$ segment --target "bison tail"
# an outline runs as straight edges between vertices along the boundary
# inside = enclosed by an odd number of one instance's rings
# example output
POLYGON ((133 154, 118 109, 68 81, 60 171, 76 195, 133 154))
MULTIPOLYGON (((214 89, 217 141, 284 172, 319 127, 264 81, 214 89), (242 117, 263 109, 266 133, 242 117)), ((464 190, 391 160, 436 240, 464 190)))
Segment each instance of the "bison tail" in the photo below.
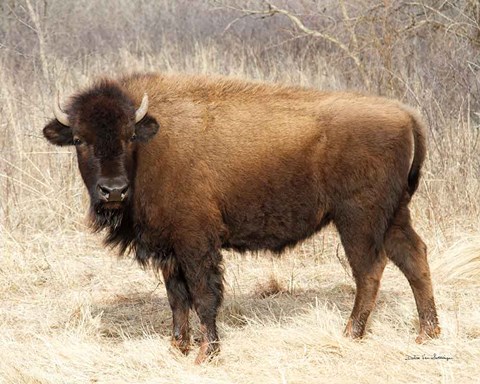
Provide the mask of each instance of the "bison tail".
POLYGON ((414 194, 418 187, 421 173, 421 169, 426 155, 426 128, 422 118, 417 112, 409 108, 408 107, 408 111, 412 118, 413 127, 414 149, 414 153, 412 162, 410 170, 408 176, 408 185, 407 190, 410 196, 410 197, 414 194))

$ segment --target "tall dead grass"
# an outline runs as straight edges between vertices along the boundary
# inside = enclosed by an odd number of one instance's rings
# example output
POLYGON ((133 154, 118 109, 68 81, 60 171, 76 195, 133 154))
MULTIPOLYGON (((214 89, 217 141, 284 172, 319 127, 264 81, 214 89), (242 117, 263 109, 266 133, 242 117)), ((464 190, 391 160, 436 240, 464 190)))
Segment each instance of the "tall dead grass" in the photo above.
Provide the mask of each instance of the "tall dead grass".
MULTIPOLYGON (((444 30, 417 28, 408 35, 397 35, 396 28, 404 20, 389 12, 380 24, 382 13, 394 8, 378 8, 370 19, 362 18, 356 41, 367 44, 370 33, 372 46, 362 52, 373 92, 398 97, 421 109, 430 126, 428 156, 421 185, 412 203, 415 225, 428 244, 443 334, 441 338, 421 347, 414 344, 416 313, 412 295, 404 277, 390 265, 386 270, 378 303, 365 340, 356 344, 340 336, 353 302, 354 287, 335 232, 330 228, 279 259, 266 255, 225 254, 227 296, 219 324, 224 348, 217 364, 194 368, 191 360, 169 351, 170 313, 162 284, 128 260, 118 260, 102 248, 100 238, 89 234, 84 222, 87 200, 78 172, 74 152, 68 148, 52 148, 42 138, 41 129, 51 116, 50 103, 57 88, 65 96, 102 74, 149 70, 217 73, 328 89, 365 88, 361 77, 334 45, 299 35, 285 18, 271 17, 264 19, 246 17, 226 28, 240 14, 224 2, 150 1, 137 2, 43 1, 4 1, 0 6, 0 210, 1 217, 0 300, 0 382, 12 383, 159 382, 381 382, 474 382, 479 374, 480 328, 477 301, 480 291, 480 242, 477 235, 480 223, 478 61, 479 51, 473 42, 444 30), (436 353, 453 360, 407 360, 408 356, 432 357, 436 353)), ((342 13, 333 2, 326 2, 324 15, 314 2, 279 1, 274 3, 293 11, 313 28, 326 27, 341 38, 351 38, 350 29, 340 30, 342 13)), ((346 2, 352 20, 359 20, 373 2, 346 2)), ((259 2, 244 2, 240 5, 251 7, 259 2)))

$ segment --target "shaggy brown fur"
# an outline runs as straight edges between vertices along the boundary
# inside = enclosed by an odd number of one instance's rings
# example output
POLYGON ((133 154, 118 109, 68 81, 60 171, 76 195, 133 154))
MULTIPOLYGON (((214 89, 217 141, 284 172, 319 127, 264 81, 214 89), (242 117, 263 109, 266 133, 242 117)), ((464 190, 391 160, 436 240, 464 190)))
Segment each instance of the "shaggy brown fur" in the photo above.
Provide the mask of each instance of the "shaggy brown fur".
POLYGON ((221 248, 231 248, 241 251, 267 249, 279 252, 312 235, 332 221, 338 230, 356 281, 357 289, 354 307, 345 331, 346 335, 355 338, 361 337, 375 300, 387 258, 391 259, 406 276, 413 290, 420 319, 419 342, 438 335, 439 331, 425 246, 411 226, 408 204, 418 185, 420 169, 425 157, 425 131, 418 115, 397 101, 351 93, 321 92, 310 89, 253 83, 220 77, 148 74, 101 81, 73 98, 67 110, 70 128, 54 120, 43 129, 47 139, 58 145, 76 144, 80 169, 92 200, 92 222, 95 229, 107 229, 106 243, 119 246, 122 252, 132 249, 141 265, 150 265, 162 271, 173 315, 173 344, 186 353, 190 344, 188 319, 190 306, 199 314, 204 339, 196 362, 201 362, 219 350, 216 317, 223 296, 221 248), (130 183, 128 197, 125 202, 103 203, 99 196, 99 178, 130 183), (147 116, 135 125, 134 114, 146 92, 150 103, 147 116))

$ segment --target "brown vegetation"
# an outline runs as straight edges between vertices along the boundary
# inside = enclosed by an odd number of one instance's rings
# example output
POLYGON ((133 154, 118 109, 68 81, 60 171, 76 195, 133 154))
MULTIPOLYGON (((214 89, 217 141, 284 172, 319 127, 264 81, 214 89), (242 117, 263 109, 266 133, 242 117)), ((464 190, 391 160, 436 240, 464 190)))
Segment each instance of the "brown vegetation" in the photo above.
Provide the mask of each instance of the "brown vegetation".
POLYGON ((341 382, 395 381, 400 382, 472 382, 478 377, 479 337, 477 299, 479 295, 478 234, 480 212, 479 187, 479 93, 478 3, 473 1, 390 2, 386 1, 344 1, 347 16, 337 2, 275 1, 273 5, 294 15, 308 28, 336 38, 358 57, 370 85, 366 83, 355 62, 338 44, 303 32, 284 14, 248 16, 228 6, 266 12, 269 6, 257 2, 157 1, 104 3, 25 0, 0 4, 0 113, 0 184, 1 206, 0 317, 0 377, 6 382, 213 382, 312 382, 312 378, 341 382), (353 298, 351 276, 339 268, 338 237, 329 230, 279 259, 267 256, 226 253, 226 302, 218 324, 225 346, 217 365, 194 369, 190 359, 172 354, 167 347, 171 321, 166 297, 157 280, 134 267, 128 260, 117 261, 106 253, 87 230, 83 216, 88 202, 77 169, 74 152, 64 149, 54 150, 42 141, 41 129, 51 115, 51 102, 58 88, 64 96, 90 82, 94 76, 136 70, 180 71, 224 74, 327 89, 358 89, 395 97, 420 109, 429 127, 425 172, 411 207, 414 224, 427 244, 443 335, 423 347, 411 344, 416 327, 415 308, 408 285, 398 271, 387 265, 375 312, 363 343, 351 343, 339 334, 353 298), (254 286, 267 279, 273 269, 276 277, 288 286, 289 295, 274 295, 258 300, 254 286), (433 352, 454 360, 407 361, 405 356, 432 356, 433 352))

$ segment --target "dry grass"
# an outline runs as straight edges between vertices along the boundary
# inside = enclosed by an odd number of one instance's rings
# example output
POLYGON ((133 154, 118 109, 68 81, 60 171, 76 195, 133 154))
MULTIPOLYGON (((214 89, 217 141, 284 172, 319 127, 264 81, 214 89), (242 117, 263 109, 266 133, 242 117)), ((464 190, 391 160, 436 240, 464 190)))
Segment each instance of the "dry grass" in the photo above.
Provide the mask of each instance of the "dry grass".
POLYGON ((372 317, 365 340, 354 343, 340 335, 353 302, 354 288, 351 279, 340 267, 334 255, 338 239, 333 231, 327 231, 279 260, 267 257, 226 254, 226 300, 219 323, 223 344, 222 355, 214 364, 200 367, 193 366, 193 356, 183 357, 168 348, 171 316, 164 290, 151 273, 142 271, 128 260, 117 260, 102 249, 98 237, 81 233, 45 235, 35 241, 18 243, 8 239, 3 242, 0 285, 1 293, 0 371, 4 381, 9 383, 164 382, 216 382, 223 383, 312 382, 314 378, 332 382, 473 382, 479 371, 474 363, 479 358, 480 316, 475 305, 479 294, 478 264, 469 264, 480 251, 480 242, 469 244, 470 252, 443 252, 431 254, 435 287, 443 333, 441 338, 422 346, 414 344, 417 316, 412 296, 405 278, 391 266, 386 270, 376 310, 372 317), (259 297, 259 279, 271 290, 269 274, 273 269, 277 280, 288 282, 294 289, 290 291, 282 288, 281 293, 259 297), (433 356, 434 353, 453 360, 405 360, 409 356, 433 356), (435 267, 437 260, 455 258, 457 268, 435 267), (437 277, 449 272, 454 274, 458 271, 468 271, 446 282, 437 277), (322 259, 314 259, 321 244, 325 244, 322 259))
MULTIPOLYGON (((213 364, 193 366, 194 354, 185 358, 169 348, 171 314, 162 282, 127 259, 116 259, 114 252, 103 249, 100 236, 89 235, 84 219, 88 202, 76 166, 74 150, 53 148, 41 138, 41 129, 51 114, 49 104, 55 87, 67 94, 99 74, 135 69, 219 73, 326 88, 354 86, 340 67, 329 67, 328 59, 319 50, 300 56, 293 45, 283 52, 256 46, 252 40, 214 33, 204 25, 196 25, 184 1, 146 2, 135 22, 128 21, 132 10, 127 6, 104 9, 99 17, 84 14, 100 7, 77 1, 73 13, 68 13, 61 1, 51 1, 45 15, 42 2, 27 1, 10 4, 0 21, 0 37, 5 37, 0 58, 0 197, 1 217, 0 270, 0 383, 311 383, 315 382, 354 383, 384 382, 473 383, 480 377, 480 314, 477 306, 480 295, 480 202, 478 124, 472 90, 458 80, 452 105, 432 96, 435 92, 419 71, 406 79, 410 94, 418 101, 431 126, 429 152, 422 183, 412 205, 415 225, 428 245, 442 332, 441 338, 420 346, 414 343, 418 322, 413 296, 405 278, 390 264, 385 271, 381 291, 364 340, 354 343, 341 335, 353 303, 354 286, 335 231, 331 227, 278 259, 267 254, 243 256, 225 251, 226 279, 226 298, 219 321, 222 346, 221 356, 213 364), (148 6, 165 12, 161 23, 137 27, 140 20, 152 21, 148 6), (62 12, 73 31, 71 46, 65 38, 69 32, 48 12, 62 12), (119 17, 110 25, 101 25, 111 13, 119 17), (432 360, 434 354, 450 358, 432 360), (186 24, 191 32, 181 32, 186 24), (114 35, 128 30, 130 34, 114 35)), ((202 1, 194 13, 208 20, 207 3, 202 1)), ((442 78, 442 73, 431 70, 427 78, 442 78)), ((220 31, 225 25, 222 16, 217 18, 220 31)))

